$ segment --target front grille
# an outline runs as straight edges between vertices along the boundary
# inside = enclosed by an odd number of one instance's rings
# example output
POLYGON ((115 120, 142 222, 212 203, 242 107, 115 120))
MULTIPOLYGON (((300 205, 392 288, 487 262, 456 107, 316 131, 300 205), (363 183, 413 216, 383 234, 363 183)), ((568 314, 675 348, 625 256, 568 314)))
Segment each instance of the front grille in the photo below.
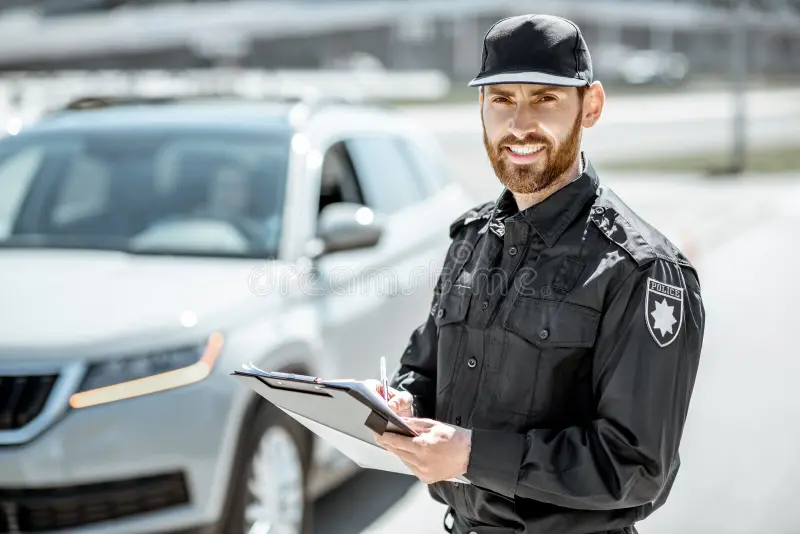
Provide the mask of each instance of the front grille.
POLYGON ((9 526, 13 521, 18 527, 17 533, 54 531, 98 523, 184 504, 190 502, 183 474, 178 473, 130 480, 57 488, 16 490, 0 490, 0 533, 12 532, 9 526))
POLYGON ((58 375, 39 375, 37 376, 0 376, 0 430, 13 430, 23 427, 36 417, 42 410, 51 392, 58 375))

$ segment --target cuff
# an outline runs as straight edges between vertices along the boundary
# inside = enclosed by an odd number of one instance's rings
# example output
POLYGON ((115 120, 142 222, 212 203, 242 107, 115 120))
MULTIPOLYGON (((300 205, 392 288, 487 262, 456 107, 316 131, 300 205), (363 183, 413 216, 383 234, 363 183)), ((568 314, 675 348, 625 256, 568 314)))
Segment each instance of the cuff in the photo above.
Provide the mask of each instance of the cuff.
POLYGON ((465 476, 473 485, 493 491, 510 499, 514 499, 521 464, 527 439, 524 434, 520 434, 489 430, 473 429, 470 455, 468 467, 465 476))

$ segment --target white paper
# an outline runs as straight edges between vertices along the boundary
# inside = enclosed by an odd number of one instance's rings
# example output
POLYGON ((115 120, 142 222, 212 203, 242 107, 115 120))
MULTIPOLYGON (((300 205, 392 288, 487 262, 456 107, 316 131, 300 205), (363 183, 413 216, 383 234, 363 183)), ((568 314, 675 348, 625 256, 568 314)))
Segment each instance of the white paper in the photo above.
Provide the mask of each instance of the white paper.
POLYGON ((409 468, 395 455, 387 451, 375 443, 371 444, 306 418, 298 414, 282 409, 286 413, 333 446, 361 467, 405 474, 412 474, 409 468))
MULTIPOLYGON (((311 420, 300 415, 281 408, 285 413, 305 426, 321 438, 329 443, 362 468, 374 469, 414 476, 410 469, 395 455, 385 450, 376 443, 368 443, 311 420)), ((455 478, 448 481, 469 484, 469 481, 463 478, 455 478)))

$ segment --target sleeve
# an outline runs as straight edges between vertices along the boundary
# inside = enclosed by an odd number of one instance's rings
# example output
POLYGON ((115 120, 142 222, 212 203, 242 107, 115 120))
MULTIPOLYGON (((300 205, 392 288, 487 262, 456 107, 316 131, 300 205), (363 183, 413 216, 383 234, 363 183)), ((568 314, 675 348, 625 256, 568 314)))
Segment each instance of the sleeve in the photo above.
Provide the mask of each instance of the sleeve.
POLYGON ((436 325, 434 319, 437 310, 442 281, 442 275, 440 275, 435 286, 430 312, 427 316, 427 320, 414 330, 400 359, 400 367, 392 380, 390 385, 396 389, 410 392, 414 398, 414 416, 424 418, 434 418, 435 408, 437 353, 438 338, 436 325))
POLYGON ((469 466, 466 476, 474 485, 510 498, 517 496, 575 509, 600 510, 629 508, 653 502, 668 485, 677 461, 677 455, 698 368, 705 326, 705 312, 694 270, 659 260, 633 271, 621 285, 606 307, 594 349, 593 381, 596 403, 594 420, 584 425, 555 429, 535 428, 524 434, 477 429, 473 431, 469 466))

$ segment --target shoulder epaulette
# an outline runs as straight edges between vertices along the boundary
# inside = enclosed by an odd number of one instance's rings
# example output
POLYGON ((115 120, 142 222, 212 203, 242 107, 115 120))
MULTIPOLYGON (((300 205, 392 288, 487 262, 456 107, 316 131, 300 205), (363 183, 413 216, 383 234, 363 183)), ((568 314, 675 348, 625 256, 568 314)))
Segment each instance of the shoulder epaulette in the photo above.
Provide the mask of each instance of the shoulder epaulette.
POLYGON ((677 247, 655 228, 642 219, 632 210, 611 190, 601 186, 598 191, 598 195, 590 211, 590 218, 605 237, 626 251, 637 264, 641 266, 659 259, 665 260, 688 267, 693 268, 691 264, 677 247))

